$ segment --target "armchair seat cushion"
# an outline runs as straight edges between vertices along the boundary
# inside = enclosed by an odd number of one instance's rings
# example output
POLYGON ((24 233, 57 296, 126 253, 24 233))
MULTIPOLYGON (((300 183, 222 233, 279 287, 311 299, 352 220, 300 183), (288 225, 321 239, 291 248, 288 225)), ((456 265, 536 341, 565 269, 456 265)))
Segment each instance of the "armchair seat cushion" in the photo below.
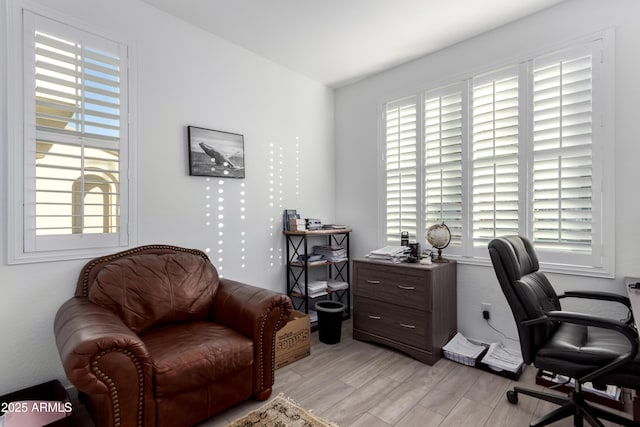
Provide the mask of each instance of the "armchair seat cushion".
POLYGON ((233 330, 216 323, 202 321, 178 324, 149 331, 140 337, 147 347, 153 363, 157 397, 179 393, 213 383, 226 376, 252 367, 254 354, 253 341, 233 330))

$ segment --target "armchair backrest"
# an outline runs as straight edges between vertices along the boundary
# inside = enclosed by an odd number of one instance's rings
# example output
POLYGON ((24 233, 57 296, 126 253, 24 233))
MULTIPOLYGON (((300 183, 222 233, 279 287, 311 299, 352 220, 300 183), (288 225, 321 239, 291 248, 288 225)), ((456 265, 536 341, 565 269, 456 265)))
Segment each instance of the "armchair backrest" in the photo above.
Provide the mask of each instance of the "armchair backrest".
POLYGON ((160 245, 133 249, 91 261, 82 271, 77 289, 93 303, 107 308, 116 313, 129 328, 138 334, 149 329, 173 323, 202 320, 208 317, 219 282, 217 271, 205 254, 199 251, 160 245))
POLYGON ((528 364, 532 363, 537 351, 547 340, 550 334, 554 332, 556 327, 554 322, 548 321, 526 326, 523 322, 543 317, 546 312, 561 309, 558 297, 555 291, 544 274, 539 271, 539 263, 532 245, 527 239, 519 236, 505 236, 491 241, 488 246, 490 255, 498 281, 510 307, 517 327, 523 359, 528 364))

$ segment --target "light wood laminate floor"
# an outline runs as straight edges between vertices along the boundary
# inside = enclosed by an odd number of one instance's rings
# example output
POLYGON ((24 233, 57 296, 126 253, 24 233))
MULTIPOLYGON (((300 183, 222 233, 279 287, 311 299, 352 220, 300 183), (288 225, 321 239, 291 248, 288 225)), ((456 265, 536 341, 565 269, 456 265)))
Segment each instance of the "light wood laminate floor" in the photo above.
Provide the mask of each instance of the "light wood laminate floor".
MULTIPOLYGON (((319 342, 317 332, 312 333, 310 356, 276 371, 273 397, 283 393, 314 413, 343 427, 351 426, 374 427, 397 426, 401 427, 492 426, 528 426, 531 421, 554 409, 555 405, 522 395, 517 405, 509 404, 504 394, 516 383, 500 376, 443 359, 430 367, 401 353, 382 346, 353 340, 351 320, 343 323, 342 338, 340 344, 328 345, 319 342)), ((225 411, 204 423, 199 427, 221 427, 265 403, 249 401, 225 411)), ((535 385, 535 368, 527 367, 517 383, 523 387, 545 389, 535 385)), ((566 419, 552 426, 573 426, 572 419, 566 419)), ((631 411, 630 396, 625 395, 627 416, 631 411)))

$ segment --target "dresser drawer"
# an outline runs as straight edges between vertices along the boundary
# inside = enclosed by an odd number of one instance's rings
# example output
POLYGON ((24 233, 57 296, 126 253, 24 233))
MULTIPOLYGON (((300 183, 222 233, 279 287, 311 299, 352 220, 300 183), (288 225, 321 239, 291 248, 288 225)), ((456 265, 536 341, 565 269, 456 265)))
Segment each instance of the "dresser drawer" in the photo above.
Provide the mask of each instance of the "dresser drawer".
POLYGON ((407 308, 364 297, 358 297, 354 302, 354 328, 377 335, 388 337, 395 341, 430 351, 432 347, 431 340, 431 331, 428 325, 428 316, 427 312, 407 308))
POLYGON ((360 266, 356 265, 355 273, 354 294, 360 296, 422 310, 431 310, 431 284, 423 272, 402 268, 395 268, 391 266, 380 266, 374 265, 360 266))

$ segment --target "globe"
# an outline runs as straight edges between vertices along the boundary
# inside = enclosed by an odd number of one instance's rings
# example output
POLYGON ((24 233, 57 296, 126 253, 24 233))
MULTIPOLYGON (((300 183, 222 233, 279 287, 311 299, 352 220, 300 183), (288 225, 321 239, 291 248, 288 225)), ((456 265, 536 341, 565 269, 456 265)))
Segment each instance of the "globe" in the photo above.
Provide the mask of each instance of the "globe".
POLYGON ((427 229, 426 238, 429 244, 431 244, 434 248, 438 249, 438 257, 434 262, 448 262, 442 256, 442 249, 446 248, 450 244, 451 236, 449 228, 443 223, 441 224, 436 224, 431 226, 427 229))

